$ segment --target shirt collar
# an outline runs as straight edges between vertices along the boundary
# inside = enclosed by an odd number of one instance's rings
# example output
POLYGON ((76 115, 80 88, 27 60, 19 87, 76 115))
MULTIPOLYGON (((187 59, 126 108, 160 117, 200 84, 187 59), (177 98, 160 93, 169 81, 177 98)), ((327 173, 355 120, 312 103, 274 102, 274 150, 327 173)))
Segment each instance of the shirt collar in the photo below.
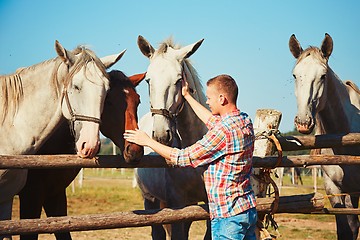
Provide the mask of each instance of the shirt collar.
POLYGON ((227 113, 220 118, 232 117, 235 116, 239 116, 241 113, 239 109, 235 109, 237 110, 232 111, 228 113, 227 113))

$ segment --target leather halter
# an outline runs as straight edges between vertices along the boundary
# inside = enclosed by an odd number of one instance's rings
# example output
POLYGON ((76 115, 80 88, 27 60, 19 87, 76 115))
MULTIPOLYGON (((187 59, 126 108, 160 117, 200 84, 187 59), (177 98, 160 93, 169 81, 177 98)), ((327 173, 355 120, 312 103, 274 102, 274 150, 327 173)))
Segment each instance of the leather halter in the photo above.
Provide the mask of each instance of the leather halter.
POLYGON ((160 109, 150 108, 150 113, 151 111, 152 115, 161 115, 170 120, 175 122, 178 115, 182 110, 184 106, 185 100, 183 99, 181 104, 179 108, 178 106, 178 111, 174 112, 176 113, 172 113, 167 109, 160 109))
POLYGON ((88 116, 83 115, 75 114, 71 106, 67 90, 65 85, 63 92, 62 93, 61 104, 65 98, 65 101, 70 115, 71 116, 70 120, 73 127, 74 122, 77 121, 85 121, 92 122, 100 124, 101 122, 101 120, 99 118, 88 116))
MULTIPOLYGON (((185 102, 185 100, 183 96, 181 94, 182 101, 181 105, 178 107, 176 112, 175 113, 171 113, 170 110, 166 109, 158 109, 150 108, 150 112, 151 112, 153 116, 156 115, 161 115, 170 120, 176 123, 176 119, 178 115, 183 109, 185 102)), ((186 76, 185 70, 186 66, 185 64, 182 64, 182 72, 183 80, 186 76)), ((196 91, 190 88, 189 89, 191 93, 194 93, 196 91)))

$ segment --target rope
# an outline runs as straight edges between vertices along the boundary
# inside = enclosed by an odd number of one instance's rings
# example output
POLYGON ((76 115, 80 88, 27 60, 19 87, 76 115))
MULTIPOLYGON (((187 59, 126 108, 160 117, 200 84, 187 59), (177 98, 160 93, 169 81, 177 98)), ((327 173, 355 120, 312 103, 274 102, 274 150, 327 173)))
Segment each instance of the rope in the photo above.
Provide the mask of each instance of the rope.
MULTIPOLYGON (((278 228, 278 225, 274 219, 274 215, 278 209, 280 197, 279 190, 274 180, 270 177, 271 169, 269 168, 264 168, 260 169, 260 174, 257 178, 262 182, 267 184, 267 185, 271 184, 274 190, 273 192, 270 192, 266 195, 271 196, 271 194, 275 194, 274 202, 272 206, 271 212, 266 214, 265 217, 265 229, 266 227, 267 229, 270 224, 277 232, 278 228)), ((268 131, 258 132, 255 136, 255 140, 262 139, 266 139, 271 140, 274 144, 277 150, 278 154, 278 159, 274 167, 275 168, 279 166, 282 160, 282 153, 283 153, 281 145, 276 135, 280 133, 277 129, 272 129, 268 131)), ((278 177, 277 175, 274 176, 278 177)))

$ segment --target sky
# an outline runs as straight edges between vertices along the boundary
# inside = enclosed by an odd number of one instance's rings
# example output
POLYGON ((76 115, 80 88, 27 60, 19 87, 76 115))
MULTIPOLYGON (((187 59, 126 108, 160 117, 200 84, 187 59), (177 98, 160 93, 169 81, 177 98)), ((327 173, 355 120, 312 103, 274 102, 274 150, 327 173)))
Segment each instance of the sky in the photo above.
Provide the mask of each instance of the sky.
MULTIPOLYGON (((100 57, 118 53, 126 49, 125 55, 112 69, 120 70, 129 75, 146 71, 149 61, 140 51, 137 45, 137 37, 142 34, 156 49, 162 41, 172 36, 174 41, 184 46, 194 43, 201 39, 205 39, 201 46, 190 58, 201 79, 204 86, 207 80, 219 74, 229 74, 235 79, 239 87, 238 107, 243 111, 248 113, 254 121, 256 109, 275 109, 283 113, 279 129, 283 133, 294 130, 293 120, 296 114, 296 99, 294 93, 294 81, 292 75, 295 60, 289 50, 288 42, 291 35, 295 34, 304 49, 311 45, 319 47, 326 33, 330 34, 334 42, 334 48, 328 64, 341 79, 346 80, 350 79, 360 85, 360 10, 360 1, 311 0, 293 1, 274 0, 270 1, 212 0, 203 1, 189 0, 178 1, 164 0, 158 1, 138 0, 134 1, 112 0, 97 1, 65 0, 58 1, 34 0, 0 0, 0 74, 10 74, 20 67, 30 66, 57 56, 54 47, 56 39, 66 48, 71 50, 80 45, 86 45, 100 57)), ((138 110, 139 118, 149 111, 149 101, 147 83, 143 82, 136 88, 141 97, 141 104, 138 110)))

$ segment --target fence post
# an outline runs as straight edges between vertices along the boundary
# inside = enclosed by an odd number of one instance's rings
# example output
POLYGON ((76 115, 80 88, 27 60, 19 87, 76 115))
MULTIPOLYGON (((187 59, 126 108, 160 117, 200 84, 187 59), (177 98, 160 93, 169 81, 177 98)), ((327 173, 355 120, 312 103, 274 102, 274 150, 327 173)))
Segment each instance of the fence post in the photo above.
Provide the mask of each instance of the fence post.
MULTIPOLYGON (((256 114, 253 125, 254 127, 255 135, 263 132, 267 132, 271 130, 277 130, 280 124, 282 113, 276 110, 272 109, 257 109, 256 114)), ((273 155, 275 151, 274 145, 269 139, 265 138, 260 138, 255 141, 254 156, 263 157, 273 155)), ((260 183, 254 183, 258 181, 254 178, 251 179, 254 188, 255 194, 258 196, 265 197, 265 192, 266 188, 262 191, 258 188, 263 188, 263 186, 260 186, 260 183)), ((254 175, 259 174, 260 169, 255 167, 254 171, 254 175)))
MULTIPOLYGON (((256 112, 256 116, 253 124, 255 133, 258 137, 262 132, 268 132, 271 130, 277 130, 279 126, 281 118, 281 112, 271 109, 258 109, 256 112)), ((254 145, 254 156, 264 157, 266 156, 273 155, 275 149, 273 143, 267 138, 257 138, 254 145)), ((260 168, 254 168, 253 173, 251 177, 251 183, 254 191, 259 201, 259 197, 264 198, 266 195, 266 191, 269 186, 262 181, 258 181, 262 178, 260 168)), ((263 225, 265 217, 265 213, 258 212, 258 218, 259 218, 256 230, 257 239, 267 239, 270 235, 263 225)))

